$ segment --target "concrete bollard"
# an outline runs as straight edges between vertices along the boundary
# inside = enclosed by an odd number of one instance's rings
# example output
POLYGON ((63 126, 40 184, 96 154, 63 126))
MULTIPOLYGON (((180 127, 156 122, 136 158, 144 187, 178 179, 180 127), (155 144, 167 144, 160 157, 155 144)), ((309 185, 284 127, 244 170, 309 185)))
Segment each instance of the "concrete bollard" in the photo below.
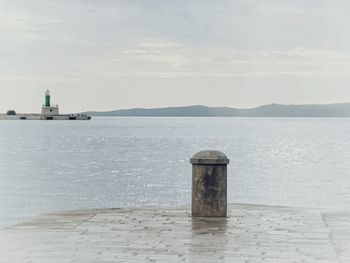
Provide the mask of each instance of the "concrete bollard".
POLYGON ((192 217, 227 217, 227 164, 229 164, 229 160, 226 155, 221 152, 215 151, 202 151, 193 156, 190 161, 193 167, 192 184, 192 217))

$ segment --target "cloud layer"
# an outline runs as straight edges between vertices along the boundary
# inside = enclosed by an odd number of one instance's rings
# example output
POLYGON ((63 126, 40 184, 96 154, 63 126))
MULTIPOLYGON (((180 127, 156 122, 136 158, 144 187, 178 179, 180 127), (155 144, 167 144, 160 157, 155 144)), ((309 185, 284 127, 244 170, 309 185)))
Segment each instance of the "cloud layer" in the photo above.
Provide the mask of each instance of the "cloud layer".
MULTIPOLYGON (((3 95, 0 101, 0 110, 5 110, 20 91, 26 89, 29 97, 47 87, 55 90, 62 99, 68 94, 86 93, 86 102, 92 108, 106 107, 159 106, 166 104, 207 104, 235 106, 247 106, 271 102, 310 102, 310 98, 314 97, 314 102, 329 102, 350 96, 343 88, 349 83, 350 61, 350 35, 348 31, 350 19, 346 11, 350 8, 349 1, 313 0, 306 1, 298 0, 269 0, 265 1, 253 0, 177 0, 117 0, 0 0, 0 89, 3 95), (176 96, 164 97, 168 94, 195 94, 201 88, 211 93, 209 83, 221 84, 219 88, 235 97, 231 103, 219 94, 208 100, 207 96, 181 102, 176 96), (104 89, 100 98, 103 104, 88 96, 104 89), (246 91, 255 94, 264 94, 264 99, 246 96, 246 91), (338 89, 338 93, 330 98, 331 89, 338 89), (143 94, 144 101, 138 99, 133 93, 143 94), (301 88, 306 93, 301 97, 299 92, 292 92, 301 88), (102 97, 107 92, 114 100, 102 97), (327 91, 326 83, 332 83, 327 91), (320 91, 313 93, 318 86, 320 91)), ((37 100, 32 96, 32 104, 23 100, 23 107, 33 109, 37 100)), ((75 105, 68 104, 68 110, 78 110, 75 105)))

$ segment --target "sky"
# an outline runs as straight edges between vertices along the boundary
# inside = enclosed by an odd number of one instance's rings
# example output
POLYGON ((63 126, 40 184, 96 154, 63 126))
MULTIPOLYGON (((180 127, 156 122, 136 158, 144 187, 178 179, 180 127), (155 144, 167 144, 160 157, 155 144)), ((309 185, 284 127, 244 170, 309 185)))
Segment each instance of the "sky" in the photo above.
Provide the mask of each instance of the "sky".
POLYGON ((346 0, 104 0, 0 0, 0 113, 12 108, 20 112, 39 112, 46 88, 51 91, 54 103, 59 104, 62 112, 77 112, 85 110, 109 110, 138 107, 150 108, 156 107, 192 105, 225 106, 244 108, 273 103, 295 104, 350 102, 350 1, 346 0))

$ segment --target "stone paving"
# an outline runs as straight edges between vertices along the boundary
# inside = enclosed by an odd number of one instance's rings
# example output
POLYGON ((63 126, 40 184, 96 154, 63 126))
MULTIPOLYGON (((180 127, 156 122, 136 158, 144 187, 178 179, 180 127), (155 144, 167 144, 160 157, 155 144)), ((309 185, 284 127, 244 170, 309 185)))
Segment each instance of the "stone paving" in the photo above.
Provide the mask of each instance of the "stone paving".
POLYGON ((86 210, 46 214, 39 217, 32 222, 20 224, 0 231, 0 263, 25 262, 41 263, 90 262, 231 262, 238 263, 265 262, 269 263, 286 262, 309 262, 315 263, 350 262, 350 212, 340 212, 266 206, 234 204, 229 206, 229 218, 191 218, 188 209, 120 209, 86 210))

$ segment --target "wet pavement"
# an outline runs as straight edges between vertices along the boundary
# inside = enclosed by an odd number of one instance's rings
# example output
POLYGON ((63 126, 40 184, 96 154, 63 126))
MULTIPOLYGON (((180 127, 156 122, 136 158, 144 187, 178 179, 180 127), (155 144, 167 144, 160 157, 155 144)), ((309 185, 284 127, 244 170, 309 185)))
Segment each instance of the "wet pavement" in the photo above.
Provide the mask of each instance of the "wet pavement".
POLYGON ((25 262, 45 263, 84 262, 233 262, 237 263, 264 262, 311 262, 315 263, 350 262, 350 212, 267 206, 234 204, 229 206, 229 218, 200 218, 192 219, 188 209, 183 208, 175 209, 120 209, 80 210, 42 215, 30 222, 0 230, 0 263, 25 262))

